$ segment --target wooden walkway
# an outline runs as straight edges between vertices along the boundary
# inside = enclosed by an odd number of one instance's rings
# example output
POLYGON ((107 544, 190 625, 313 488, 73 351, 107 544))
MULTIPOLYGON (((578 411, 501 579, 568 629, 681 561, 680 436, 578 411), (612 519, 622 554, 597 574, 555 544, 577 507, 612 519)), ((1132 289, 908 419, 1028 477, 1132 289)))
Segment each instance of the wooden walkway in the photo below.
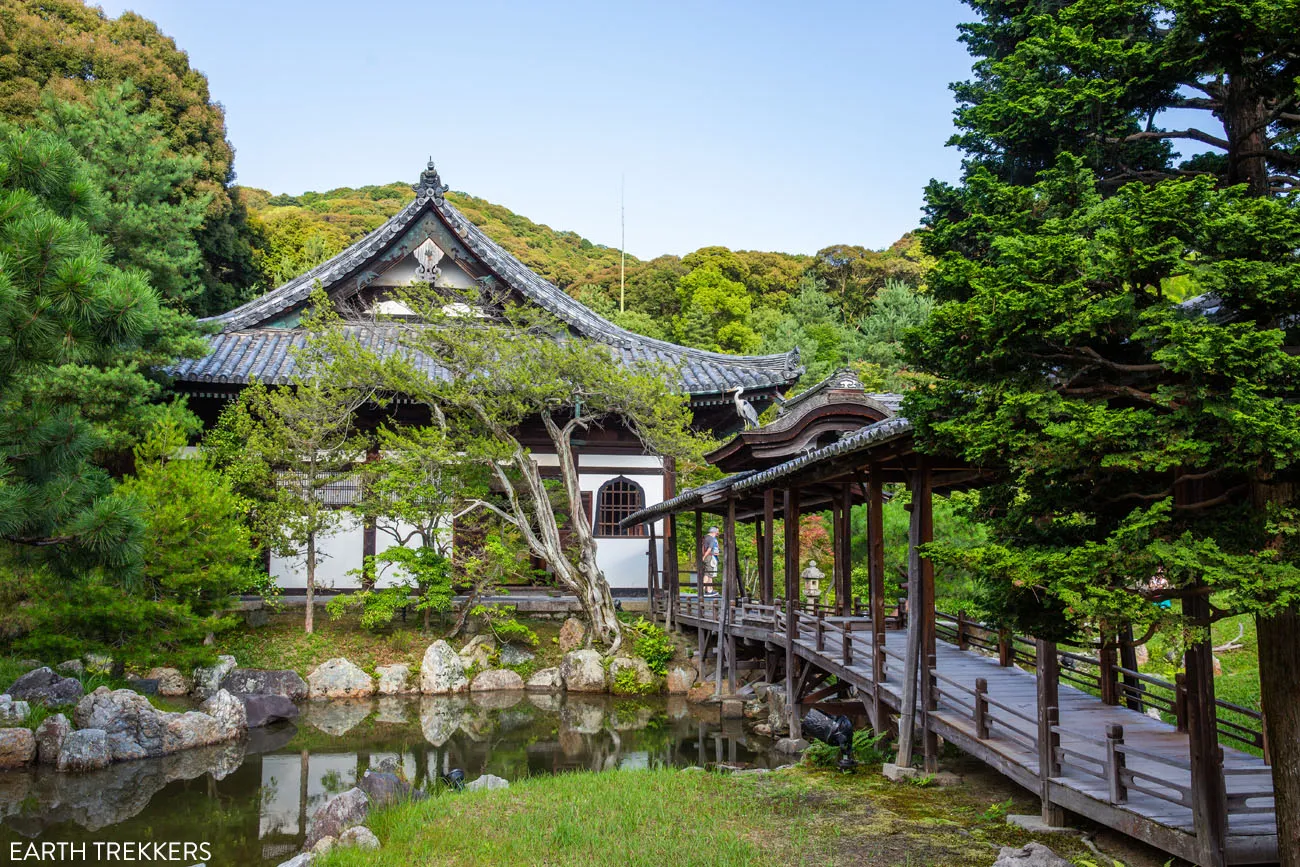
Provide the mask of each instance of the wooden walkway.
MULTIPOLYGON (((1062 682, 1059 688, 1057 725, 1041 726, 1035 674, 948 642, 938 640, 934 676, 936 698, 933 708, 922 714, 925 731, 936 734, 1058 806, 1139 839, 1176 856, 1200 863, 1201 851, 1194 824, 1188 735, 1167 723, 1126 707, 1104 703, 1096 696, 1062 682), (1053 768, 1040 768, 1039 731, 1051 731, 1053 768)), ((1225 858, 1230 865, 1276 862, 1277 842, 1270 769, 1260 757, 1224 746, 1223 777, 1229 807, 1225 858)), ((814 669, 851 685, 870 713, 876 697, 871 661, 875 658, 870 621, 864 617, 834 617, 804 614, 798 618, 792 654, 814 669)), ((732 610, 722 644, 738 641, 743 649, 770 654, 787 648, 783 607, 742 601, 732 610)), ((901 707, 901 678, 906 631, 886 630, 884 650, 885 668, 880 674, 878 701, 892 713, 901 707)), ((676 610, 676 624, 718 637, 717 606, 683 596, 676 610)))

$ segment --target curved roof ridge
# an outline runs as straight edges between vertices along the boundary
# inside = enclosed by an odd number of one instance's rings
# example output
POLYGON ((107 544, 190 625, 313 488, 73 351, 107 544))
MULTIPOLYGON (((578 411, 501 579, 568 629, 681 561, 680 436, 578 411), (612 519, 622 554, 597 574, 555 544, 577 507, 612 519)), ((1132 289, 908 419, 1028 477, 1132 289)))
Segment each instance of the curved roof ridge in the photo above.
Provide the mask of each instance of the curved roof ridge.
POLYGON ((497 270, 502 269, 508 273, 499 275, 550 312, 582 330, 589 337, 622 346, 637 344, 661 351, 708 361, 756 366, 775 366, 792 370, 800 365, 799 350, 769 355, 736 355, 693 348, 638 334, 615 324, 574 299, 557 286, 534 272, 502 247, 439 195, 434 195, 434 205, 453 227, 458 237, 497 270))
POLYGON ((798 349, 772 355, 736 355, 693 348, 638 334, 605 319, 532 270, 498 244, 443 197, 447 190, 431 161, 414 188, 415 198, 381 225, 329 259, 276 288, 229 311, 199 321, 221 324, 223 332, 261 327, 269 319, 306 300, 318 279, 325 288, 351 273, 405 232, 427 207, 437 211, 458 238, 508 285, 590 338, 624 349, 642 348, 652 353, 664 353, 684 359, 733 366, 754 367, 785 372, 791 382, 803 372, 798 349))

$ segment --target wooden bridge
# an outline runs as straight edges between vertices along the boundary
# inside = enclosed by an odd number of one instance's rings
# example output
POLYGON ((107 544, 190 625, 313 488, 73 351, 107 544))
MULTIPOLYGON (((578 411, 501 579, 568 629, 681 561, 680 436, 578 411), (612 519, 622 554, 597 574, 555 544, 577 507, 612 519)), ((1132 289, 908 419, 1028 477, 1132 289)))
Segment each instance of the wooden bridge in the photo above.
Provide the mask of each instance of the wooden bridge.
MULTIPOLYGON (((956 745, 1041 796, 1044 823, 1060 826, 1069 810, 1205 867, 1276 861, 1279 847, 1264 722, 1259 712, 1217 699, 1209 630, 1184 650, 1182 671, 1173 684, 1139 670, 1131 624, 1075 623, 1077 648, 1013 635, 938 611, 934 565, 924 553, 934 538, 934 495, 984 485, 992 472, 954 457, 918 452, 909 420, 896 414, 898 396, 870 394, 845 370, 789 401, 773 423, 739 433, 707 458, 730 476, 672 496, 625 517, 618 526, 643 528, 648 540, 648 590, 656 614, 675 626, 698 630, 702 651, 712 642, 714 675, 734 688, 739 672, 762 665, 769 683, 785 682, 791 737, 798 737, 802 710, 814 704, 866 718, 877 733, 897 734, 901 754, 910 758, 917 731, 927 770, 937 768, 939 738, 956 745), (906 487, 909 497, 907 599, 888 612, 883 502, 906 487), (829 512, 832 568, 827 592, 804 581, 800 531, 802 515, 829 512), (720 568, 706 573, 703 514, 717 515, 722 530, 720 568), (693 516, 694 569, 682 568, 679 518, 693 516), (742 576, 738 540, 746 524, 752 527, 756 568, 742 576), (866 530, 854 563, 855 507, 866 530), (721 590, 721 598, 700 598, 709 589, 721 590), (865 582, 853 575, 858 565, 866 566, 865 582)), ((1161 597, 1135 578, 1132 591, 1154 604, 1179 602, 1185 623, 1207 626, 1212 622, 1209 590, 1203 584, 1161 597)))
MULTIPOLYGON (((936 762, 938 737, 976 757, 1042 798, 1045 816, 1065 810, 1121 831, 1193 863, 1211 863, 1191 754, 1184 687, 1111 664, 1103 658, 1060 650, 1050 643, 994 633, 962 618, 938 614, 936 651, 917 713, 928 764, 936 762), (1148 707, 1175 719, 1172 723, 1147 715, 1148 707)), ((897 614, 875 629, 869 616, 842 616, 816 605, 761 604, 744 598, 732 604, 682 593, 671 607, 669 595, 656 592, 655 613, 680 628, 698 630, 703 661, 712 658, 733 691, 739 671, 761 667, 774 684, 784 674, 793 724, 812 705, 864 715, 878 731, 887 731, 891 715, 901 711, 906 630, 897 614)), ((1278 860, 1271 771, 1260 756, 1225 745, 1218 775, 1226 806, 1222 864, 1252 864, 1278 860)), ((1257 712, 1219 701, 1215 724, 1219 738, 1258 748, 1264 745, 1257 712)))

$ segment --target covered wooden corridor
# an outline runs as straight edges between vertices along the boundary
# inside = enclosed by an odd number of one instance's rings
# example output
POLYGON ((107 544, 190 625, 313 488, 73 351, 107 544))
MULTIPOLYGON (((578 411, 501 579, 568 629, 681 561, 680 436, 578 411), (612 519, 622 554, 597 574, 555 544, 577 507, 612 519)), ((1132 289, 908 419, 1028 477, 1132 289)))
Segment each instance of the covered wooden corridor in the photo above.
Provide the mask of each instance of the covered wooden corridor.
MULTIPOLYGON (((755 431, 747 431, 709 457, 734 475, 683 493, 627 518, 650 528, 649 588, 655 614, 674 627, 699 631, 701 658, 720 693, 759 668, 770 683, 785 682, 790 737, 799 737, 802 714, 814 704, 855 716, 899 741, 902 761, 918 752, 927 770, 937 769, 940 738, 979 758, 1041 797, 1043 818, 1050 825, 1064 824, 1066 811, 1093 819, 1195 863, 1205 865, 1267 863, 1278 858, 1272 782, 1260 713, 1215 698, 1212 651, 1208 641, 1187 648, 1184 674, 1173 684, 1138 670, 1131 641, 1114 632, 1072 649, 1001 631, 937 610, 933 564, 917 550, 933 540, 933 495, 977 485, 986 477, 981 469, 917 452, 910 424, 883 395, 867 395, 849 382, 827 382, 794 400, 804 402, 799 411, 755 431), (886 598, 883 512, 887 485, 906 486, 911 496, 906 600, 886 598), (830 605, 801 594, 800 515, 829 510, 833 535, 830 605), (719 516, 723 534, 720 597, 701 598, 699 544, 706 514, 719 516), (867 592, 856 598, 852 577, 852 508, 865 504, 867 592), (656 534, 662 534, 664 552, 675 552, 681 516, 694 519, 694 583, 672 553, 656 563, 656 534), (741 532, 754 533, 757 579, 743 586, 736 549, 741 532), (777 587, 777 520, 781 521, 783 586, 777 587)), ((1206 616, 1204 595, 1184 598, 1184 614, 1192 621, 1206 616)))

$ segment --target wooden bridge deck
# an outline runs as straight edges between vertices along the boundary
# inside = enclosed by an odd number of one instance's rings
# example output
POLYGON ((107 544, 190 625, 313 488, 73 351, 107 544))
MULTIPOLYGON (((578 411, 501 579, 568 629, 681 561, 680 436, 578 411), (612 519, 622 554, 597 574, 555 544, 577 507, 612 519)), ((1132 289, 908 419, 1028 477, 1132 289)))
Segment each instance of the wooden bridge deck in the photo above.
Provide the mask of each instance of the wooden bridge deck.
MULTIPOLYGON (((1196 863, 1200 856, 1193 819, 1189 736, 1170 724, 1122 706, 1104 704, 1098 697, 1064 683, 1059 686, 1058 772, 1047 779, 1048 796, 1054 804, 1196 863), (1123 726, 1122 744, 1107 743, 1107 726, 1123 726), (1113 790, 1117 780, 1124 784, 1118 794, 1113 790)), ((936 652, 937 706, 927 714, 926 728, 1032 791, 1041 793, 1037 683, 1034 674, 940 640, 936 652), (988 725, 987 737, 979 737, 975 717, 977 678, 987 682, 983 705, 988 725)), ((1229 803, 1226 859, 1229 864, 1269 863, 1278 860, 1271 771, 1260 757, 1224 746, 1224 781, 1229 803)), ((868 618, 825 618, 819 631, 815 620, 801 616, 793 652, 812 666, 856 687, 857 696, 867 702, 872 694, 872 635, 868 618), (851 663, 844 664, 845 623, 850 623, 851 663)), ((771 649, 786 649, 786 634, 771 605, 735 608, 726 635, 771 649)), ((893 629, 885 632, 886 665, 879 692, 882 703, 895 713, 901 705, 901 668, 907 632, 893 629)), ((717 633, 719 624, 712 612, 684 599, 676 617, 679 625, 717 633)))

